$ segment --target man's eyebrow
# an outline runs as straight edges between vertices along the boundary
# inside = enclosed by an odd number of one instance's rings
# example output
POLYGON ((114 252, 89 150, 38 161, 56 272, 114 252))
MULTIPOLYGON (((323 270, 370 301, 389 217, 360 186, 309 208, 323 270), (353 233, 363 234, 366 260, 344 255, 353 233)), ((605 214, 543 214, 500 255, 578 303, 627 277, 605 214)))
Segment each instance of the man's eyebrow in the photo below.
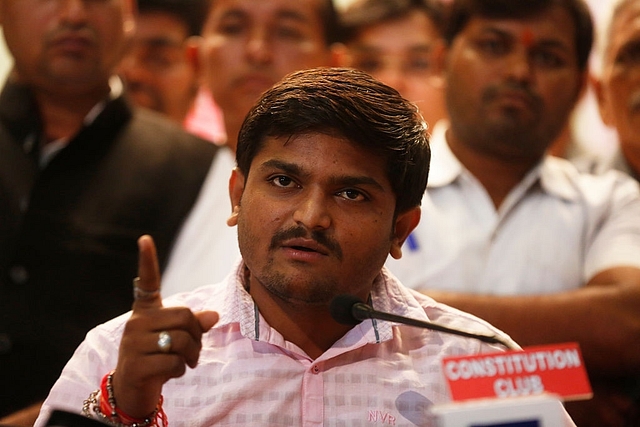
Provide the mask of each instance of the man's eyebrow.
POLYGON ((365 54, 372 53, 376 54, 381 52, 381 49, 379 47, 365 43, 359 42, 355 42, 351 47, 352 50, 355 51, 360 54, 365 54))
POLYGON ((610 45, 608 49, 609 55, 613 54, 614 59, 620 58, 622 56, 632 54, 637 54, 640 50, 640 35, 637 35, 632 38, 626 41, 615 49, 610 45))
POLYGON ((224 11, 220 16, 220 21, 228 19, 244 19, 247 15, 247 13, 241 9, 237 8, 233 9, 229 9, 224 11))
POLYGON ((423 43, 412 45, 411 44, 409 51, 413 53, 431 53, 433 50, 434 46, 434 42, 421 42, 423 43))
POLYGON ((510 31, 505 30, 501 28, 495 24, 485 24, 480 27, 479 32, 480 35, 493 35, 503 37, 514 37, 510 31))
MULTIPOLYGON (((362 175, 348 175, 338 175, 331 178, 330 183, 337 186, 372 186, 381 191, 385 191, 385 188, 376 180, 370 176, 362 175)), ((311 175, 298 165, 293 163, 286 162, 276 159, 271 159, 259 165, 258 169, 263 170, 272 169, 276 169, 288 174, 301 177, 306 177, 311 175)))
POLYGON ((155 37, 141 38, 138 43, 155 48, 172 47, 181 47, 182 43, 168 37, 164 36, 159 36, 155 37))
POLYGON ((259 165, 259 169, 263 170, 270 169, 277 169, 289 174, 300 176, 308 175, 303 170, 299 165, 292 163, 276 159, 271 159, 259 165))
MULTIPOLYGON (((573 51, 572 47, 566 44, 564 40, 556 37, 546 36, 533 36, 531 43, 532 46, 556 49, 571 52, 573 51)), ((521 37, 520 35, 511 31, 495 26, 487 26, 482 29, 480 33, 484 35, 494 35, 508 40, 511 42, 521 41, 521 37)))
POLYGON ((333 177, 330 181, 332 184, 342 186, 371 186, 375 187, 378 191, 385 191, 385 188, 377 181, 373 178, 369 176, 362 176, 344 175, 333 177))
POLYGON ((307 23, 311 20, 307 16, 294 10, 288 9, 284 9, 278 11, 276 15, 278 19, 283 19, 297 21, 301 23, 307 23))
MULTIPOLYGON (((377 46, 363 42, 355 42, 351 45, 351 49, 355 51, 360 54, 378 54, 383 53, 383 49, 377 46)), ((434 42, 420 42, 418 43, 412 44, 406 47, 404 50, 413 53, 428 53, 433 50, 434 42)))
POLYGON ((548 38, 549 39, 542 39, 533 44, 541 48, 550 49, 561 51, 569 55, 573 54, 575 49, 562 41, 561 40, 548 38))

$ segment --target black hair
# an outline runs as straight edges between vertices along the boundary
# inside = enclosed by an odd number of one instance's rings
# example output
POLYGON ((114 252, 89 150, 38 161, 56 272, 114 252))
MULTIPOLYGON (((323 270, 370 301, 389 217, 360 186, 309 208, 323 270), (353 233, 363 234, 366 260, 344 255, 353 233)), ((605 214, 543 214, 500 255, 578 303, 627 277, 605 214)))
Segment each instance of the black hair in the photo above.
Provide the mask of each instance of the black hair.
MULTIPOLYGON (((324 35, 327 46, 329 46, 337 42, 342 42, 344 35, 344 31, 339 19, 338 13, 333 0, 317 0, 321 20, 324 31, 324 35)), ((190 0, 175 0, 175 2, 180 3, 185 2, 190 0)), ((210 7, 216 0, 208 0, 210 7)), ((259 0, 262 1, 270 1, 268 0, 259 0)))
POLYGON ((248 176, 252 162, 268 137, 288 137, 311 133, 321 133, 341 136, 353 143, 371 150, 386 160, 388 177, 396 197, 396 213, 402 213, 413 207, 419 206, 426 187, 429 169, 430 153, 425 123, 414 104, 406 100, 394 89, 378 81, 364 72, 346 68, 315 68, 291 73, 264 94, 247 115, 239 133, 236 157, 237 165, 244 175, 248 176))
POLYGON ((355 38, 364 29, 370 26, 403 17, 415 10, 423 11, 429 17, 437 31, 442 35, 444 31, 445 13, 445 7, 441 0, 363 0, 353 2, 340 13, 340 20, 343 27, 344 35, 344 41, 348 42, 355 38))
POLYGON ((180 19, 186 26, 188 30, 188 36, 200 35, 203 26, 209 10, 212 0, 137 0, 139 13, 158 12, 166 12, 180 19))
POLYGON ((450 9, 450 13, 444 33, 446 42, 451 45, 457 34, 464 29, 469 20, 473 17, 478 16, 491 19, 521 19, 536 16, 554 6, 558 6, 568 11, 574 21, 577 62, 580 69, 585 70, 588 65, 589 56, 592 48, 594 36, 593 20, 587 4, 582 0, 453 0, 450 9))
POLYGON ((323 27, 325 31, 325 37, 327 45, 329 46, 335 43, 343 41, 344 37, 344 30, 340 22, 339 16, 333 0, 322 0, 322 3, 320 13, 323 24, 323 27))

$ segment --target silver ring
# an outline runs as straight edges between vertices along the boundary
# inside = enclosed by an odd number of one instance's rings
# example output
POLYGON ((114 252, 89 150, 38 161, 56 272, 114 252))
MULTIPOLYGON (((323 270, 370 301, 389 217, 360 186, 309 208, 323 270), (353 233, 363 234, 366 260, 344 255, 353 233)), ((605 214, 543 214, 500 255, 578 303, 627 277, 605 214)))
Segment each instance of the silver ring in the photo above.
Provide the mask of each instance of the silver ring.
POLYGON ((152 291, 148 291, 144 290, 139 287, 140 277, 133 278, 133 296, 134 300, 146 300, 153 299, 159 296, 160 294, 159 290, 152 291))
POLYGON ((161 352, 166 353, 170 352, 172 344, 172 342, 170 334, 166 331, 163 331, 159 333, 159 337, 157 343, 158 347, 161 352))

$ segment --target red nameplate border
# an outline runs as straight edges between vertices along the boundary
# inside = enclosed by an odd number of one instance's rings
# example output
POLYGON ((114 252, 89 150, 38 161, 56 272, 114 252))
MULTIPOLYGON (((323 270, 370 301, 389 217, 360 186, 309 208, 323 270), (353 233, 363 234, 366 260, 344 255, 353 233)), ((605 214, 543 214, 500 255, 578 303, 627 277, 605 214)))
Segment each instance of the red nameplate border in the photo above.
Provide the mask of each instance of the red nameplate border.
POLYGON ((453 401, 461 401, 482 398, 505 398, 537 395, 545 393, 555 394, 566 400, 588 399, 593 395, 578 343, 564 343, 551 345, 528 347, 523 350, 480 354, 472 356, 463 356, 447 357, 442 360, 443 371, 449 387, 453 401))

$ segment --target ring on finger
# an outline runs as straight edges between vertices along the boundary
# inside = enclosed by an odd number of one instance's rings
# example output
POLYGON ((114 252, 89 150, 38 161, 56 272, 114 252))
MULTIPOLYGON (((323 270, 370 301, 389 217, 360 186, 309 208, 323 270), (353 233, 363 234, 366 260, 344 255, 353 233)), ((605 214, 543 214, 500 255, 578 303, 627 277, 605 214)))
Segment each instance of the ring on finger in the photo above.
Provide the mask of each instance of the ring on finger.
POLYGON ((166 353, 170 352, 172 344, 172 342, 170 334, 166 331, 161 331, 159 335, 157 343, 158 348, 161 352, 166 353))
POLYGON ((134 300, 146 300, 156 298, 159 294, 159 290, 149 291, 139 288, 140 277, 135 277, 133 280, 133 294, 134 300))

